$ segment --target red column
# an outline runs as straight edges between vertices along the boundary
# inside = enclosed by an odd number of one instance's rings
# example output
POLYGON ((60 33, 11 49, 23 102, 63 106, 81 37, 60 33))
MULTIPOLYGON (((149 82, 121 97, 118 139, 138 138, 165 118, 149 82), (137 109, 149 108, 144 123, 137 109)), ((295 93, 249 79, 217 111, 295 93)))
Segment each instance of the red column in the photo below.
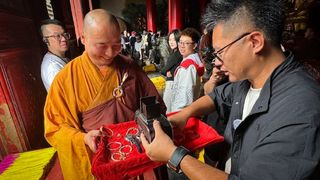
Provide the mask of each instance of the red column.
POLYGON ((83 22, 84 16, 83 9, 81 4, 81 0, 70 0, 70 5, 73 19, 75 32, 76 32, 76 37, 78 40, 81 35, 83 26, 83 22))
POLYGON ((168 27, 168 32, 172 31, 174 29, 180 29, 180 31, 183 27, 183 21, 182 23, 183 17, 183 11, 181 10, 185 9, 183 7, 182 0, 169 0, 168 3, 168 27))
POLYGON ((146 0, 146 4, 147 18, 147 30, 149 31, 156 32, 157 30, 156 23, 155 18, 156 20, 156 1, 154 0, 146 0))

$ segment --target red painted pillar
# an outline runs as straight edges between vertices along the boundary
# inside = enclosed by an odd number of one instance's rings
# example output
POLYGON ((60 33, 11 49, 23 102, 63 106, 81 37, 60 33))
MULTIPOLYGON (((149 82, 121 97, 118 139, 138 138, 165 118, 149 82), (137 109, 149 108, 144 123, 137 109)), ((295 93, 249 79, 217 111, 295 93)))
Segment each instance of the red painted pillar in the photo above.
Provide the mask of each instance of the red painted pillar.
POLYGON ((78 40, 82 33, 83 23, 84 15, 82 6, 81 1, 82 0, 70 0, 70 5, 73 19, 75 32, 76 33, 76 37, 78 40))
POLYGON ((182 30, 183 26, 183 21, 182 23, 183 17, 183 12, 184 6, 183 8, 182 0, 169 0, 168 3, 168 32, 172 31, 174 29, 178 29, 182 30))
POLYGON ((154 0, 146 0, 146 4, 147 18, 147 30, 149 31, 156 32, 157 30, 156 23, 155 18, 156 20, 156 1, 154 0))

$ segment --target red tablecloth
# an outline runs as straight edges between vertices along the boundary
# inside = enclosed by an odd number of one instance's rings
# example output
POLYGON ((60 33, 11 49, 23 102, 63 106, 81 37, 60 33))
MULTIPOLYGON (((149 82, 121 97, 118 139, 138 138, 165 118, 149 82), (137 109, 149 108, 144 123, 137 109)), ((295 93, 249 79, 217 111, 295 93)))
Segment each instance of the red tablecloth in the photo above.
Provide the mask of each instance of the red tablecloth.
MULTIPOLYGON (((145 153, 139 153, 136 147, 125 140, 125 135, 129 128, 133 127, 138 128, 134 120, 129 122, 109 125, 103 127, 113 130, 112 137, 111 135, 105 136, 100 140, 97 152, 93 157, 92 166, 92 173, 99 179, 127 179, 131 177, 135 177, 150 169, 156 168, 164 163, 154 162, 147 157, 145 153), (110 143, 111 142, 120 142, 122 146, 126 146, 121 150, 126 153, 128 153, 120 157, 120 149, 117 147, 119 143, 110 143), (122 157, 123 159, 119 161, 115 161, 111 159, 111 155, 115 152, 114 159, 119 159, 122 157), (127 146, 131 146, 133 148, 129 154, 130 148, 127 146), (111 147, 112 150, 107 150, 111 147), (109 148, 107 148, 108 144, 109 144, 109 148)), ((183 132, 174 132, 175 136, 174 141, 177 145, 182 145, 192 151, 203 147, 209 144, 215 143, 223 141, 223 137, 218 134, 213 128, 204 123, 198 119, 194 118, 190 118, 183 132)))

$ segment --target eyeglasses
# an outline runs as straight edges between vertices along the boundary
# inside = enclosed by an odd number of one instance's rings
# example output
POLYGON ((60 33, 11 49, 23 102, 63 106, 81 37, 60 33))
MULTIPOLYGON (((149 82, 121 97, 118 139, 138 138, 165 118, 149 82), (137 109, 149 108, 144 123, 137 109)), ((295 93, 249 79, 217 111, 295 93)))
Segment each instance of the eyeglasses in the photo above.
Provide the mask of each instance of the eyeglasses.
POLYGON ((183 42, 179 41, 178 44, 178 45, 182 46, 194 44, 194 42, 183 42))
POLYGON ((60 34, 47 36, 44 36, 44 38, 48 38, 52 37, 56 39, 57 41, 61 41, 62 37, 63 37, 67 40, 69 40, 71 37, 72 36, 68 33, 64 33, 60 34))
POLYGON ((246 36, 252 33, 250 32, 246 32, 248 33, 245 33, 241 35, 233 41, 222 48, 215 52, 212 52, 213 58, 214 58, 213 61, 214 64, 215 59, 217 59, 222 62, 224 61, 217 55, 219 54, 225 49, 229 47, 246 36))

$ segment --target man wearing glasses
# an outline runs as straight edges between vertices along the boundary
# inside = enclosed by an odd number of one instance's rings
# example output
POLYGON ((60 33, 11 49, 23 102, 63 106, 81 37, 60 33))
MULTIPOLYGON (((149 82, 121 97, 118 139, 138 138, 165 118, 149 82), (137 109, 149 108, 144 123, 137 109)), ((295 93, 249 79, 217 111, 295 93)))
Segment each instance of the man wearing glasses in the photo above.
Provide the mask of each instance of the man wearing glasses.
POLYGON ((103 125, 112 124, 132 120, 134 119, 135 111, 139 109, 140 98, 146 96, 156 96, 158 101, 162 105, 160 110, 163 114, 166 110, 162 100, 153 84, 139 66, 127 57, 119 54, 121 50, 120 37, 120 28, 117 19, 106 11, 102 9, 96 9, 91 11, 85 16, 83 30, 81 37, 81 41, 85 47, 83 54, 69 62, 57 75, 51 86, 46 100, 44 112, 45 118, 45 138, 57 151, 64 179, 84 179, 88 180, 94 178, 91 172, 91 163, 90 156, 97 151, 95 139, 102 134, 98 129, 103 125))
POLYGON ((70 34, 65 32, 61 22, 57 20, 53 19, 48 19, 41 22, 41 33, 43 42, 47 45, 48 51, 43 58, 41 66, 41 77, 44 85, 47 91, 48 91, 51 84, 57 73, 66 65, 69 60, 65 55, 65 54, 69 47, 68 41, 70 38, 70 34))
POLYGON ((224 135, 227 142, 231 146, 229 151, 230 163, 230 171, 223 171, 200 162, 188 154, 188 150, 182 147, 175 146, 172 141, 161 129, 159 122, 155 121, 154 125, 155 131, 155 139, 149 144, 142 135, 141 139, 147 154, 152 160, 166 162, 169 167, 177 172, 181 170, 191 179, 267 180, 276 179, 282 180, 319 179, 320 153, 320 86, 311 75, 306 72, 299 62, 295 60, 294 55, 289 52, 282 52, 280 45, 285 13, 284 1, 276 0, 214 0, 209 5, 203 18, 204 25, 209 29, 213 29, 212 38, 216 66, 228 76, 230 82, 217 87, 210 93, 199 99, 179 113, 169 117, 173 125, 183 129, 189 116, 197 116, 216 110, 220 116, 225 117, 229 119, 224 135))

